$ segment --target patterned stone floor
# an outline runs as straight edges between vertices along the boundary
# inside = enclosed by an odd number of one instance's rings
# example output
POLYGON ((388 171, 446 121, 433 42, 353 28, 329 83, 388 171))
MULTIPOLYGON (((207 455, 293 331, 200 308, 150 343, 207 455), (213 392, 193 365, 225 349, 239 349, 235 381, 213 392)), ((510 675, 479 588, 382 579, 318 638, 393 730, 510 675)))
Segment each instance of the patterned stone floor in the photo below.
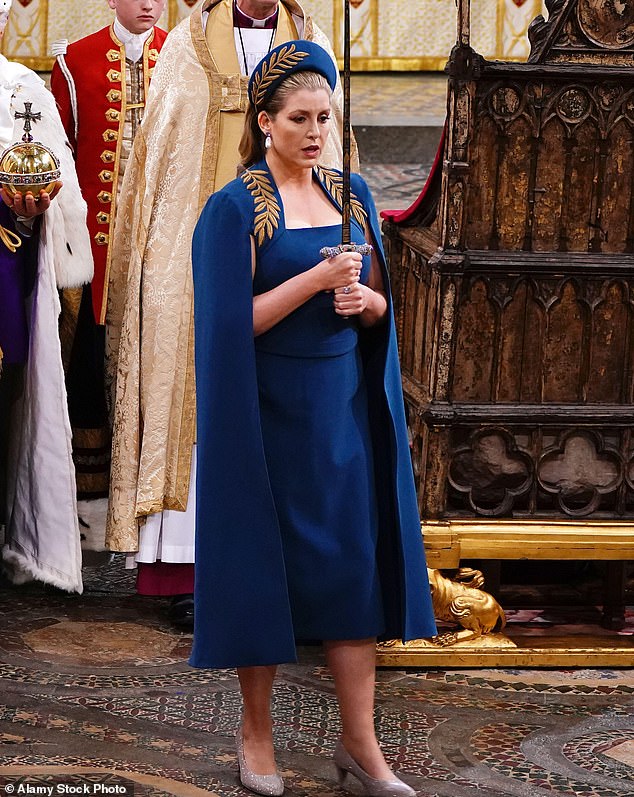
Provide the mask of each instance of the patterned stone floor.
POLYGON ((400 73, 358 74, 352 73, 351 78, 351 117, 354 126, 372 125, 389 126, 443 126, 446 108, 447 78, 444 73, 400 73))
POLYGON ((373 194, 378 212, 389 209, 404 209, 410 206, 418 196, 422 189, 432 164, 432 159, 428 163, 418 164, 407 163, 401 164, 379 164, 373 163, 361 165, 361 172, 368 184, 373 194))
POLYGON ((386 209, 404 209, 414 201, 422 189, 435 155, 445 117, 446 105, 447 77, 441 73, 384 73, 380 74, 352 74, 351 79, 351 114, 360 149, 361 171, 371 188, 379 211, 386 209))
MULTIPOLYGON (((237 681, 233 672, 193 670, 185 663, 192 637, 171 627, 165 619, 165 601, 136 597, 132 575, 123 571, 120 559, 94 554, 92 567, 85 568, 86 591, 79 597, 32 584, 18 588, 0 583, 0 794, 120 794, 236 797, 249 794, 238 784, 232 738, 241 712, 237 681)), ((384 670, 378 672, 376 723, 387 757, 422 797, 570 797, 632 797, 634 793, 634 672, 628 670, 525 671, 521 670, 384 670)), ((347 792, 336 784, 331 757, 339 729, 332 683, 318 648, 301 648, 299 663, 282 666, 275 690, 276 746, 289 797, 342 797, 347 792)), ((349 793, 361 793, 353 783, 349 793)))

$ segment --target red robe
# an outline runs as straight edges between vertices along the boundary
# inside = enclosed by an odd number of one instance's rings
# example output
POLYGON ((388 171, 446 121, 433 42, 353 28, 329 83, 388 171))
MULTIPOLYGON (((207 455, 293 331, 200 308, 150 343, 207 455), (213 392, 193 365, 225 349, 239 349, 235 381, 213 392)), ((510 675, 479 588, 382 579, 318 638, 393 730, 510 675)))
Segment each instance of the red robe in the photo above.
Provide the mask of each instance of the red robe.
MULTIPOLYGON (((126 110, 126 62, 124 45, 118 40, 111 25, 68 46, 65 56, 55 63, 51 77, 51 88, 57 102, 63 124, 74 151, 80 187, 88 206, 88 223, 95 266, 92 288, 93 307, 96 323, 103 324, 105 319, 110 252, 110 243, 114 226, 119 177, 119 163, 126 110)), ((146 99, 152 72, 167 33, 156 26, 144 45, 143 60, 144 95, 146 99)))

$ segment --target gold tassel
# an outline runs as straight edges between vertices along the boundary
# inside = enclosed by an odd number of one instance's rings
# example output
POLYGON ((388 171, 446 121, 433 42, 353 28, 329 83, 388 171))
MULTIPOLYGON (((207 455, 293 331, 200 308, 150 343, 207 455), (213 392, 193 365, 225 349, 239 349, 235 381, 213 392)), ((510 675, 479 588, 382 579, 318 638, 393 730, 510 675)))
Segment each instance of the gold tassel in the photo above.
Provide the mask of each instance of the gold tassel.
POLYGON ((0 239, 11 252, 15 253, 22 244, 21 238, 14 232, 0 225, 0 239))

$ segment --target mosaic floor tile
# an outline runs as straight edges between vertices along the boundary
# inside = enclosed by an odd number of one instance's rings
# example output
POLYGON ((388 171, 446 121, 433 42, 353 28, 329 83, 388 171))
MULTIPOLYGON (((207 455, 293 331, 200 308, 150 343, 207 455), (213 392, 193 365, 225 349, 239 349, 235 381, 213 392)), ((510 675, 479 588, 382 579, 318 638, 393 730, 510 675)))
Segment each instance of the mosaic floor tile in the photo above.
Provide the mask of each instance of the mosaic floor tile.
POLYGON ((436 670, 425 672, 410 673, 413 678, 466 686, 475 686, 505 691, 532 692, 555 694, 561 693, 596 694, 634 694, 634 669, 609 670, 603 669, 529 670, 525 669, 517 670, 510 669, 450 671, 436 670))
MULTIPOLYGON (((631 797, 632 772, 627 773, 614 766, 601 766, 601 762, 595 762, 597 747, 587 744, 585 736, 581 730, 581 743, 585 742, 586 754, 578 756, 577 766, 582 766, 593 774, 592 781, 588 782, 545 768, 536 762, 527 758, 524 742, 531 735, 544 732, 543 727, 518 723, 517 725, 499 724, 480 727, 471 739, 471 745, 479 760, 495 772, 510 778, 542 787, 561 795, 592 797, 631 797), (615 784, 612 788, 597 784, 598 774, 615 784), (587 755, 592 750, 592 756, 587 755)), ((562 750, 564 755, 572 756, 579 748, 579 742, 575 740, 568 743, 562 750)), ((621 731, 621 740, 628 731, 621 731)))
MULTIPOLYGON (((623 733, 614 731, 594 734, 570 741, 562 746, 562 755, 574 764, 589 771, 627 780, 632 780, 634 759, 634 740, 623 742, 623 733)), ((631 732, 634 737, 634 721, 631 732)))
POLYGON ((374 196, 378 212, 389 209, 394 210, 402 210, 408 208, 416 199, 422 190, 431 167, 431 161, 426 164, 361 164, 361 173, 366 180, 374 196))
POLYGON ((153 663, 167 663, 183 658, 183 651, 175 657, 175 649, 180 649, 180 640, 169 633, 145 627, 137 623, 118 622, 114 623, 81 622, 65 620, 21 634, 25 645, 37 654, 52 655, 59 661, 64 660, 68 662, 100 666, 111 664, 113 660, 135 666, 153 663))
POLYGON ((628 776, 631 776, 631 771, 634 767, 634 739, 623 742, 619 741, 599 751, 604 755, 620 763, 625 764, 628 768, 628 776))
POLYGON ((442 125, 445 119, 447 90, 447 76, 441 73, 389 74, 377 75, 352 74, 351 79, 351 113, 353 126, 357 126, 374 124, 384 126, 401 125, 405 126, 418 125, 442 125))

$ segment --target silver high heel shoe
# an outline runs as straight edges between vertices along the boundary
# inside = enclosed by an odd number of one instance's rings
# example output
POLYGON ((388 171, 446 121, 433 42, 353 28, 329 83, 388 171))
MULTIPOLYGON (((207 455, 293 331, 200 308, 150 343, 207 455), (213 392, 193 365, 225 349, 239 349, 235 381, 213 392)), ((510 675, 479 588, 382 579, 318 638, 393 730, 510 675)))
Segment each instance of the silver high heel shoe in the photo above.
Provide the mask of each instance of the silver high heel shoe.
POLYGON ((245 761, 242 726, 236 732, 236 747, 240 781, 244 787, 257 794, 267 797, 280 797, 284 792, 284 781, 278 774, 260 775, 252 772, 245 761))
POLYGON ((416 791, 396 777, 392 780, 382 780, 373 778, 358 765, 345 748, 341 740, 339 740, 334 753, 334 762, 337 769, 339 785, 342 786, 348 773, 354 775, 360 782, 364 789, 363 794, 367 797, 416 797, 416 791))

